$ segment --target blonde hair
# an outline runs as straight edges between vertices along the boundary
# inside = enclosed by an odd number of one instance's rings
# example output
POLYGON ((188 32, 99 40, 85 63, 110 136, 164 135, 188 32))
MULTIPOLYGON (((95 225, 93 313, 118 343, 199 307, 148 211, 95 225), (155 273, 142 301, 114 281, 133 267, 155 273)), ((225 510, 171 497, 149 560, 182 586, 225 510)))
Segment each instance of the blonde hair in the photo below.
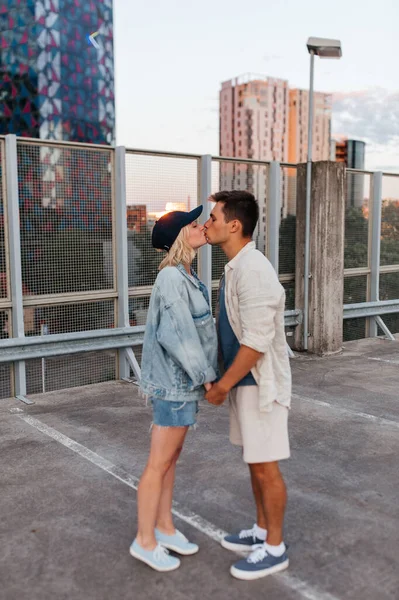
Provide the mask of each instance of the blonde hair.
POLYGON ((168 266, 176 266, 181 263, 184 264, 191 264, 195 257, 196 253, 195 251, 188 242, 189 232, 189 225, 182 228, 178 236, 168 252, 160 264, 159 271, 168 266))

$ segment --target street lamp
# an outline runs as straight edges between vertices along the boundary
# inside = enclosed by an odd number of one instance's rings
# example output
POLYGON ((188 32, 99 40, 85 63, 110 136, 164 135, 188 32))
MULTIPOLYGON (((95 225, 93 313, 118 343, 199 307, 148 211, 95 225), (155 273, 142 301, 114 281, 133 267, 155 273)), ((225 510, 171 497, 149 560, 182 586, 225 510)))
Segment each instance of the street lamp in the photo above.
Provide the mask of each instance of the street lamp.
POLYGON ((312 152, 313 116, 314 92, 314 60, 315 54, 321 58, 334 58, 339 59, 342 55, 341 42, 338 40, 310 37, 307 43, 307 47, 310 54, 310 80, 309 91, 308 114, 308 144, 307 161, 306 184, 306 205, 305 228, 304 295, 304 313, 303 317, 304 339, 304 350, 308 350, 308 326, 309 300, 310 240, 310 215, 311 193, 312 152))

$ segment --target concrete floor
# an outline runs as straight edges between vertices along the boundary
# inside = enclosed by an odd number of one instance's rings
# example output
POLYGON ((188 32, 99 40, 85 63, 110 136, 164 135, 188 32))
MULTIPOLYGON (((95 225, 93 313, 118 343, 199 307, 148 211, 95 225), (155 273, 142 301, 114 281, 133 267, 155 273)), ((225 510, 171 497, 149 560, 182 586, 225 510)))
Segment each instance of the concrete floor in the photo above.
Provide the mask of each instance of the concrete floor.
POLYGON ((219 546, 216 540, 222 532, 250 527, 255 519, 246 465, 242 462, 239 451, 229 445, 227 407, 202 406, 199 430, 190 433, 179 465, 176 489, 176 525, 201 546, 198 556, 183 558, 181 569, 169 574, 158 574, 129 556, 128 549, 136 528, 136 485, 148 455, 150 414, 131 383, 115 382, 30 397, 36 402, 29 407, 14 399, 0 401, 1 492, 0 497, 0 596, 2 600, 105 600, 170 598, 174 600, 208 599, 251 600, 256 597, 280 600, 302 599, 315 600, 382 600, 399 598, 399 507, 398 478, 399 430, 399 344, 381 339, 347 343, 343 354, 324 359, 303 357, 293 360, 294 393, 290 421, 292 458, 281 465, 290 491, 284 539, 290 544, 290 568, 287 572, 249 583, 236 581, 229 574, 229 567, 236 557, 219 546))

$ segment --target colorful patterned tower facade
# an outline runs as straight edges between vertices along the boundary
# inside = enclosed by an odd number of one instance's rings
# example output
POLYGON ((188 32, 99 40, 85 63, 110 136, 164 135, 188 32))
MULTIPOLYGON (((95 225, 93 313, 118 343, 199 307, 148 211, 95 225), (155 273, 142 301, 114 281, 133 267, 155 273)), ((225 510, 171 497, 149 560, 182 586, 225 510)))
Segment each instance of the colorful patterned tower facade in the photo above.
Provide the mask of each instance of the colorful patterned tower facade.
POLYGON ((114 144, 115 135, 113 35, 113 15, 112 0, 0 0, 0 134, 14 133, 20 136, 103 144, 114 144))

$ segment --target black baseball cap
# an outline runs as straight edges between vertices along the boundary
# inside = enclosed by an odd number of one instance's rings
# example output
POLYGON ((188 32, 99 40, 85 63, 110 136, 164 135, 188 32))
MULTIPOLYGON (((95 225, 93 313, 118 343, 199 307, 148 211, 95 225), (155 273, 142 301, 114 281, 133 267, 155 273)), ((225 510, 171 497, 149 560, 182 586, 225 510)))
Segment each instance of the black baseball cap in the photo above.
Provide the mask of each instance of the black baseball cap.
POLYGON ((197 219, 202 214, 203 206, 199 206, 190 212, 178 211, 174 211, 164 214, 155 224, 152 234, 152 244, 154 248, 163 249, 169 251, 179 234, 182 228, 188 225, 197 219))

